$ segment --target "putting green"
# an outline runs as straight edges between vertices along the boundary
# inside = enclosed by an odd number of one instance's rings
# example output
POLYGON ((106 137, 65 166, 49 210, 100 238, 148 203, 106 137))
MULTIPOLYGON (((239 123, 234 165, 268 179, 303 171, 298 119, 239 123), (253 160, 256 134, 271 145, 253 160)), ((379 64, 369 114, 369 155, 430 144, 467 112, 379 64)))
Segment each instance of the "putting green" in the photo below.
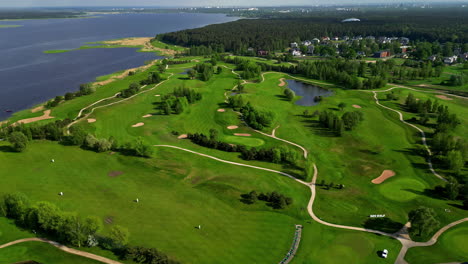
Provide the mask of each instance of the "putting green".
POLYGON ((468 227, 463 227, 465 228, 456 229, 451 232, 450 235, 443 241, 447 243, 447 248, 450 248, 455 252, 459 253, 463 255, 468 256, 468 252, 467 237, 468 227))
POLYGON ((379 188, 380 193, 389 199, 402 202, 407 201, 414 199, 418 197, 418 193, 423 191, 425 187, 423 183, 417 180, 413 179, 397 179, 399 180, 392 181, 385 184, 380 185, 379 188))
POLYGON ((226 142, 234 144, 240 144, 253 147, 257 147, 263 145, 265 142, 261 139, 249 137, 231 136, 227 136, 224 138, 226 141, 226 142))

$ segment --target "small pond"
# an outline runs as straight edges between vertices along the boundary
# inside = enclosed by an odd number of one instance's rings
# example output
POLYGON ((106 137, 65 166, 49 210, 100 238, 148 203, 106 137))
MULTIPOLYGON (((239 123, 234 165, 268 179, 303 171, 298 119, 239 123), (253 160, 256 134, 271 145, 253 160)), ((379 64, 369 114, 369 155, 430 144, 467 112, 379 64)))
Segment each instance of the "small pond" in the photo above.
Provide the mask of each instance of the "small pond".
POLYGON ((319 96, 325 97, 330 96, 334 93, 330 90, 329 90, 316 86, 302 82, 294 80, 286 80, 289 88, 294 91, 297 96, 302 96, 302 98, 296 102, 297 105, 306 106, 311 106, 316 105, 320 102, 314 99, 319 96))

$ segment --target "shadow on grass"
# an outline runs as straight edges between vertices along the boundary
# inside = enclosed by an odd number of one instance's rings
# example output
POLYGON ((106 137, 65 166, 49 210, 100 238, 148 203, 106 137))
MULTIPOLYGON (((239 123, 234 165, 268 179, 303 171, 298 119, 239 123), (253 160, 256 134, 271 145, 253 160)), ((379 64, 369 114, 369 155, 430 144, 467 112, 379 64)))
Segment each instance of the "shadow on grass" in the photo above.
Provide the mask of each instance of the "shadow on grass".
POLYGON ((385 218, 370 218, 366 220, 363 225, 365 227, 363 228, 378 230, 389 233, 394 233, 400 230, 404 225, 404 224, 397 222, 394 221, 387 217, 383 217, 385 218))
POLYGON ((0 146, 0 152, 11 152, 15 153, 16 151, 9 145, 3 145, 5 146, 0 146))

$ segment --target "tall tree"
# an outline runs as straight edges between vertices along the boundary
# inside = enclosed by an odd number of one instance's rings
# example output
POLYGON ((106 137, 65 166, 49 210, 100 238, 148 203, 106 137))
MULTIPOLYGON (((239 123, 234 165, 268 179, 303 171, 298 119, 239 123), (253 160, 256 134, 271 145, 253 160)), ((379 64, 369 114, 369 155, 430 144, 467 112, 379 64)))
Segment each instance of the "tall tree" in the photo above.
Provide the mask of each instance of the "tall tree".
POLYGON ((420 207, 409 212, 408 216, 409 220, 411 223, 411 229, 418 231, 418 235, 420 236, 423 234, 427 234, 431 232, 433 230, 440 224, 439 222, 435 217, 436 215, 433 209, 421 206, 422 207, 420 207))

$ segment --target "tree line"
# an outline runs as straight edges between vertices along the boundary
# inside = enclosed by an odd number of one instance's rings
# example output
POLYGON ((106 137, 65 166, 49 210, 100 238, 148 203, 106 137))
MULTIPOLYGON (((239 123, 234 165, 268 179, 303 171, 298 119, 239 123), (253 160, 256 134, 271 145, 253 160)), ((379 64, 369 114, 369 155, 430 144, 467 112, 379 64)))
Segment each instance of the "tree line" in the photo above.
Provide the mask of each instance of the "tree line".
POLYGON ((245 194, 241 194, 241 201, 247 204, 253 204, 260 200, 266 202, 266 205, 271 207, 275 209, 284 209, 286 208, 293 203, 293 199, 290 197, 284 195, 275 191, 263 193, 264 192, 256 193, 258 192, 254 190, 250 192, 245 194))
POLYGON ((71 100, 75 98, 87 95, 89 95, 95 92, 94 88, 91 84, 87 83, 85 84, 81 84, 79 88, 79 91, 75 92, 68 92, 63 96, 57 96, 53 99, 48 101, 45 105, 46 108, 51 108, 55 107, 61 103, 62 102, 71 100))

